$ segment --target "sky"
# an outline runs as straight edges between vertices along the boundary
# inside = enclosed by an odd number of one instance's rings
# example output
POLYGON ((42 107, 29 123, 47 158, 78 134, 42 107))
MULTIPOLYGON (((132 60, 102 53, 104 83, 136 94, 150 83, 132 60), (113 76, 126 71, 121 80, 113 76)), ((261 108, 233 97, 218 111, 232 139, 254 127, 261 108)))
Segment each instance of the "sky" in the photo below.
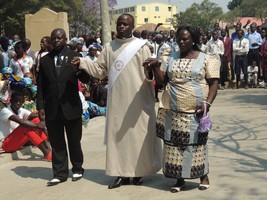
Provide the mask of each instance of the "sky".
MULTIPOLYGON (((117 6, 114 8, 118 8, 131 6, 139 4, 154 2, 171 3, 169 4, 177 5, 179 11, 184 11, 188 8, 194 3, 200 3, 204 0, 117 0, 117 6)), ((222 8, 224 12, 227 12, 228 10, 227 5, 230 0, 210 0, 210 1, 215 3, 222 8)))

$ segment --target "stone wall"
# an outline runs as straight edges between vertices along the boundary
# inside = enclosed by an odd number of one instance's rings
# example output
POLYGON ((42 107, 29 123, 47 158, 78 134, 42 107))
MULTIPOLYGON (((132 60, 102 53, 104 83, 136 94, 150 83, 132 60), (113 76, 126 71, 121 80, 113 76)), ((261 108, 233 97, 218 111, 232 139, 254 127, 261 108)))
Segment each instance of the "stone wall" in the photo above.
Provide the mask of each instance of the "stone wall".
POLYGON ((51 32, 56 28, 63 28, 66 32, 68 38, 69 36, 69 31, 68 16, 66 12, 60 12, 58 13, 50 9, 46 8, 43 8, 34 14, 26 14, 25 17, 25 35, 27 39, 30 39, 32 44, 31 47, 32 50, 36 51, 40 50, 40 41, 42 37, 46 36, 50 36, 51 32))

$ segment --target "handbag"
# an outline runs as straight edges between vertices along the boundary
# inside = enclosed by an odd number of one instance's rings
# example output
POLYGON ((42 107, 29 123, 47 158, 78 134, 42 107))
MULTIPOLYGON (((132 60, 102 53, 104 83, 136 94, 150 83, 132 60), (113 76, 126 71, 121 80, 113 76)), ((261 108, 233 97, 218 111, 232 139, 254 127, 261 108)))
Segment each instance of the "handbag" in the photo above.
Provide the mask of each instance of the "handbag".
POLYGON ((209 114, 207 112, 207 107, 206 103, 202 104, 204 105, 204 112, 202 118, 200 118, 198 129, 197 129, 199 133, 205 133, 212 129, 212 124, 209 114))

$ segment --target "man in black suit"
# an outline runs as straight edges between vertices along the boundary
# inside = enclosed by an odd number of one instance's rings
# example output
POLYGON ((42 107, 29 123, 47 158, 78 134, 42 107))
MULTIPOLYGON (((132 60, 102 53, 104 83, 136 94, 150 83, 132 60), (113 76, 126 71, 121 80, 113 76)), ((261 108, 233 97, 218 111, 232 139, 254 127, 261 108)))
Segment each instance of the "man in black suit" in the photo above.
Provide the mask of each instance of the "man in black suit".
POLYGON ((84 170, 82 167, 83 161, 83 155, 81 147, 82 127, 82 107, 80 98, 78 92, 78 83, 79 75, 74 70, 71 61, 74 56, 79 56, 79 53, 75 52, 67 47, 66 44, 67 40, 65 30, 57 28, 51 32, 51 41, 53 48, 53 50, 40 59, 40 69, 37 80, 37 107, 40 119, 45 120, 52 149, 52 164, 54 178, 47 183, 48 186, 58 185, 56 184, 66 181, 69 175, 68 160, 67 147, 65 139, 64 128, 66 131, 70 160, 72 164, 72 173, 73 171, 72 181, 76 181, 82 178, 84 170))

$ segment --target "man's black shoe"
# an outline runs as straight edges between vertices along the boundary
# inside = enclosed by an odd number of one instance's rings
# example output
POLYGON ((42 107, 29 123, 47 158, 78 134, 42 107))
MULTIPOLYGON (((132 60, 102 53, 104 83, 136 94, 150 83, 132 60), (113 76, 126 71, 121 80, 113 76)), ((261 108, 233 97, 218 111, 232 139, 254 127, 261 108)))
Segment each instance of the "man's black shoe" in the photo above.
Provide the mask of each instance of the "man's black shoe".
POLYGON ((53 178, 53 179, 48 182, 47 181, 47 186, 52 186, 59 185, 57 184, 67 181, 65 180, 60 180, 56 178, 53 178))
POLYGON ((134 177, 133 180, 133 184, 136 185, 140 185, 144 182, 143 181, 142 177, 134 177))
POLYGON ((130 178, 121 177, 117 177, 114 182, 114 183, 108 186, 108 189, 112 189, 120 187, 122 185, 126 185, 130 183, 130 178))
POLYGON ((72 181, 74 182, 80 180, 83 176, 83 174, 75 173, 74 173, 72 177, 72 181))

